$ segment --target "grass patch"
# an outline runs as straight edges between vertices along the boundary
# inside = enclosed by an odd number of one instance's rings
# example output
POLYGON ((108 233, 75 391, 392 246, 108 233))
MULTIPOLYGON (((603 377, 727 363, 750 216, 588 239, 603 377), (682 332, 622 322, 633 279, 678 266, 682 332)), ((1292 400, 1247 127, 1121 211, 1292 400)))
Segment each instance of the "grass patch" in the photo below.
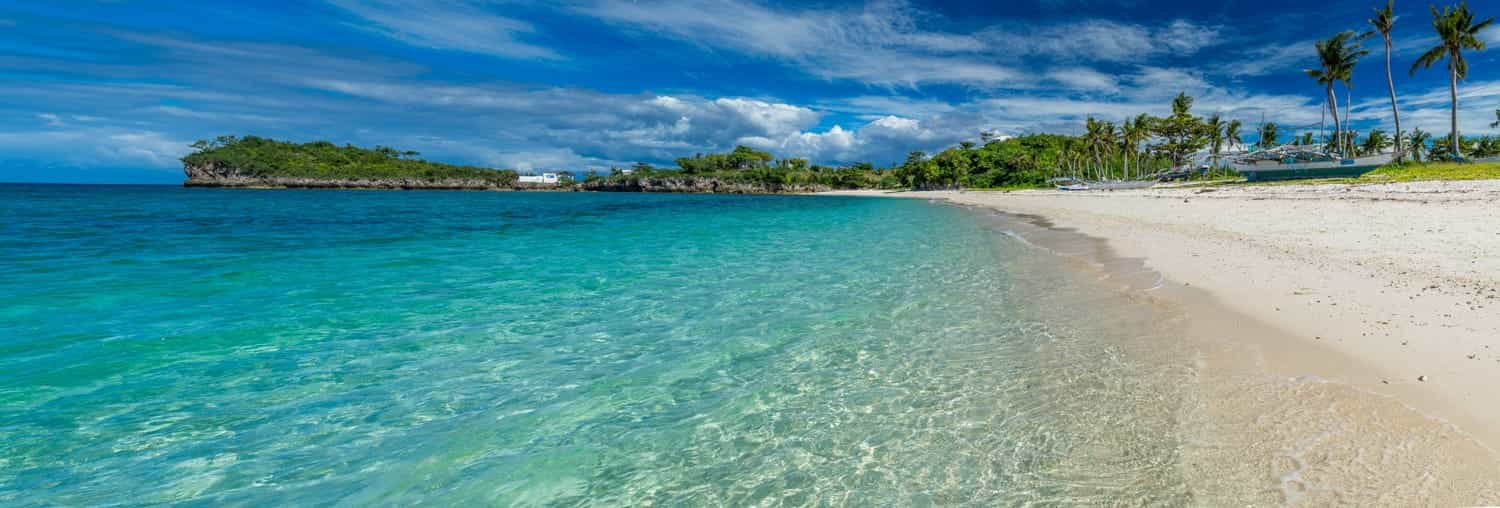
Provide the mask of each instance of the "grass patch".
POLYGON ((1429 164, 1413 164, 1385 166, 1354 180, 1361 183, 1411 182, 1416 181, 1449 180, 1471 180, 1500 179, 1500 163, 1433 163, 1429 164))
POLYGON ((1326 184, 1350 184, 1354 185, 1367 184, 1399 183, 1425 181, 1500 180, 1500 163, 1418 163, 1394 164, 1382 167, 1356 178, 1347 177, 1285 180, 1250 182, 1244 185, 1267 186, 1319 185, 1326 184))

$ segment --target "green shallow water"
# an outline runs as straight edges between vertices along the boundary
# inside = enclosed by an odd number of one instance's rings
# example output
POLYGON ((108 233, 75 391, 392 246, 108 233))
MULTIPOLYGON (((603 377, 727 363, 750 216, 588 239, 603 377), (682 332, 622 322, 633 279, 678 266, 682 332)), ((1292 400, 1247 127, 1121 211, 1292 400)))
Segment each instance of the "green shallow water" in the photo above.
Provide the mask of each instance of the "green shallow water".
POLYGON ((1182 354, 1153 344, 1158 317, 1121 309, 1004 232, 1004 221, 962 209, 912 200, 800 197, 402 192, 238 191, 152 187, 0 186, 0 505, 270 504, 617 505, 875 504, 1180 503, 1190 499, 1179 474, 1176 429, 1182 354), (1058 309, 1091 307, 1088 328, 1058 309))

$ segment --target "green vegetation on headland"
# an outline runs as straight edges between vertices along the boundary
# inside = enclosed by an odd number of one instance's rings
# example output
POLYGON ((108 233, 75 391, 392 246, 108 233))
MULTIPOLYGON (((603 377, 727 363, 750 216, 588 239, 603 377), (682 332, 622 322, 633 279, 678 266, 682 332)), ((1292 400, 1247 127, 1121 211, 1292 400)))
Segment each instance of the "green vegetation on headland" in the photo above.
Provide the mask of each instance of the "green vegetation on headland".
POLYGON ((676 168, 661 168, 640 162, 628 169, 615 168, 606 176, 590 176, 583 184, 585 189, 636 189, 654 182, 690 182, 697 181, 791 191, 876 188, 893 188, 898 185, 888 170, 881 170, 868 163, 859 163, 841 167, 833 167, 809 163, 806 159, 794 158, 777 159, 773 154, 743 146, 738 146, 730 152, 702 154, 676 159, 676 168))
POLYGON ((1119 153, 1101 148, 1106 140, 1050 134, 1035 134, 1006 138, 985 134, 983 144, 964 142, 932 155, 912 151, 901 164, 883 168, 864 162, 835 167, 813 164, 798 158, 777 159, 773 154, 742 146, 725 153, 700 154, 677 159, 675 167, 665 168, 639 163, 630 168, 614 168, 609 176, 592 177, 584 182, 585 188, 626 187, 656 179, 691 178, 708 179, 728 183, 785 188, 861 189, 1014 188, 1045 186, 1050 178, 1075 173, 1102 174, 1109 162, 1128 157, 1135 161, 1125 163, 1138 172, 1144 167, 1156 170, 1167 165, 1168 152, 1119 153))
POLYGON ((518 176, 515 171, 490 169, 431 162, 413 158, 419 153, 383 147, 370 149, 319 141, 300 144, 252 136, 221 136, 213 140, 198 141, 191 146, 196 150, 182 159, 191 181, 196 171, 200 177, 233 176, 249 180, 292 181, 299 179, 332 181, 361 180, 473 181, 503 186, 513 185, 518 176))

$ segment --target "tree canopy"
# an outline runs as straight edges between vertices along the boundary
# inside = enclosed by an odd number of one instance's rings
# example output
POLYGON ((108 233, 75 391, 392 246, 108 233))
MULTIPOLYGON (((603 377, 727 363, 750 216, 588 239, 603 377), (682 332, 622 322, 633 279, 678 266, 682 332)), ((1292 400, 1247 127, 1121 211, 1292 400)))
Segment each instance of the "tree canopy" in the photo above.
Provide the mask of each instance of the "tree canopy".
POLYGON ((340 146, 327 141, 315 141, 301 144, 252 136, 220 136, 212 140, 201 140, 190 145, 195 151, 182 159, 185 164, 194 165, 218 164, 231 167, 248 176, 330 179, 371 179, 404 178, 432 180, 445 179, 468 179, 492 181, 502 185, 513 183, 519 177, 515 171, 446 164, 415 159, 418 152, 404 151, 382 146, 372 149, 361 148, 350 145, 340 146))

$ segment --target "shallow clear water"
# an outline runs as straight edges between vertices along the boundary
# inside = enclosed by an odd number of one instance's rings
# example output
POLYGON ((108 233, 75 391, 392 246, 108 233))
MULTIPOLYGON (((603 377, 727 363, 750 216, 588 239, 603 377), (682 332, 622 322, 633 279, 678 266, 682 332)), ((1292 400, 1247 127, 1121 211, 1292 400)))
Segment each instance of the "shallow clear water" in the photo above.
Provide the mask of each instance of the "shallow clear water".
POLYGON ((145 187, 0 186, 0 504, 147 504, 188 501, 239 504, 637 504, 992 504, 1063 502, 1178 503, 1190 498, 1180 476, 1176 425, 1187 356, 1150 339, 1163 316, 1119 309, 1063 270, 1051 270, 991 216, 913 200, 603 194, 284 191, 242 191, 145 187), (1088 307, 1093 330, 1058 311, 1088 307))

